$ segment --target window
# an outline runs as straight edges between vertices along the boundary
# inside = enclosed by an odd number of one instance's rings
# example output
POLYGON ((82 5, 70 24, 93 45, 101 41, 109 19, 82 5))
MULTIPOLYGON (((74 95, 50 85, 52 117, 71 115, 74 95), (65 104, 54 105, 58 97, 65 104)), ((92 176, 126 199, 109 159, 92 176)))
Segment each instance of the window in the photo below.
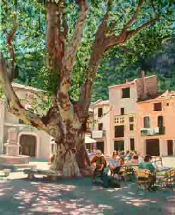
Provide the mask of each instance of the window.
POLYGON ((167 103, 167 106, 169 106, 169 103, 167 103))
POLYGON ((150 128, 150 121, 149 117, 144 117, 144 128, 150 128))
POLYGON ((114 150, 119 151, 123 151, 124 149, 124 141, 114 141, 114 150))
POLYGON ((122 98, 130 98, 130 88, 123 88, 122 91, 122 98))
POLYGON ((124 115, 124 108, 121 108, 121 115, 124 115))
POLYGON ((124 125, 119 125, 121 126, 115 126, 115 137, 124 137, 124 125))
POLYGON ((168 140, 167 143, 167 150, 168 148, 167 152, 168 150, 168 154, 169 156, 173 155, 173 140, 168 140))
POLYGON ((155 103, 154 106, 154 111, 161 111, 162 109, 162 103, 155 103))
POLYGON ((134 117, 129 117, 129 122, 134 122, 134 117))
POLYGON ((24 121, 20 119, 19 120, 19 124, 24 124, 24 121))
POLYGON ((120 123, 124 123, 124 117, 121 117, 120 119, 120 123))
POLYGON ((134 124, 130 124, 130 131, 133 130, 134 130, 134 124))
POLYGON ((163 116, 158 116, 158 120, 157 123, 158 127, 163 127, 163 116))
POLYGON ((103 115, 103 108, 98 108, 98 117, 102 117, 103 115))
POLYGON ((103 123, 99 123, 98 126, 98 130, 103 130, 103 123))
POLYGON ((135 149, 135 145, 134 138, 131 138, 130 141, 130 150, 134 151, 135 149))

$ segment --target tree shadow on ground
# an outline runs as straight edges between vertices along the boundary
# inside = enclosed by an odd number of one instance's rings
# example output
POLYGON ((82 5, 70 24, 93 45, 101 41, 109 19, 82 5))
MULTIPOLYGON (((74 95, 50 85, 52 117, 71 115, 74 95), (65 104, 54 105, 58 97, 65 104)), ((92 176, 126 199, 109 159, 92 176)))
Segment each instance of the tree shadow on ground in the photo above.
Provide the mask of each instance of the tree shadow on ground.
POLYGON ((83 214, 87 215, 98 214, 104 214, 108 215, 112 214, 121 215, 129 214, 138 215, 146 214, 153 215, 163 215, 161 214, 172 215, 175 211, 175 193, 168 190, 151 193, 141 194, 136 192, 137 188, 134 183, 127 183, 121 188, 104 188, 101 186, 94 186, 92 183, 90 178, 82 178, 80 179, 60 179, 56 182, 41 179, 27 180, 28 179, 18 180, 20 179, 5 181, 0 184, 0 214, 25 215, 45 214, 54 215, 61 214, 74 215, 83 214))

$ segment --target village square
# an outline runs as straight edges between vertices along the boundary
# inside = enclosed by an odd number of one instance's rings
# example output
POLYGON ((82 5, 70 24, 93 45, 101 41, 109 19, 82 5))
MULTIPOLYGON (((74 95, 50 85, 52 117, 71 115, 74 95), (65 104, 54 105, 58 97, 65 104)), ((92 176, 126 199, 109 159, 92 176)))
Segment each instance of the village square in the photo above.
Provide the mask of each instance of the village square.
POLYGON ((0 1, 1 21, 0 48, 0 215, 29 215, 46 214, 55 215, 59 214, 76 215, 106 214, 117 215, 171 215, 175 214, 175 60, 175 0, 76 0, 29 0, 25 2, 20 0, 0 1))

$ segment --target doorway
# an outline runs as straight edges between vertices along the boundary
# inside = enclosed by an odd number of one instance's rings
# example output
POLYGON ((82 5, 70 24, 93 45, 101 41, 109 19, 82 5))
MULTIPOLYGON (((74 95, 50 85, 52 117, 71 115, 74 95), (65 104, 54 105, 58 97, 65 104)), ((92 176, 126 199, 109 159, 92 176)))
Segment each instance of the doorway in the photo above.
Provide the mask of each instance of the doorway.
POLYGON ((104 155, 104 142, 96 142, 96 148, 97 150, 101 150, 101 151, 104 155))
POLYGON ((130 138, 130 150, 134 151, 135 149, 135 143, 134 138, 130 138))
POLYGON ((20 142, 19 140, 20 146, 20 153, 21 155, 25 155, 33 157, 37 156, 36 155, 36 137, 32 135, 28 135, 24 134, 20 136, 20 142))
POLYGON ((124 141, 122 140, 120 141, 114 141, 114 150, 119 151, 123 151, 124 149, 124 141))
POLYGON ((159 156, 160 154, 159 139, 149 139, 147 140, 146 141, 146 154, 152 156, 159 156))

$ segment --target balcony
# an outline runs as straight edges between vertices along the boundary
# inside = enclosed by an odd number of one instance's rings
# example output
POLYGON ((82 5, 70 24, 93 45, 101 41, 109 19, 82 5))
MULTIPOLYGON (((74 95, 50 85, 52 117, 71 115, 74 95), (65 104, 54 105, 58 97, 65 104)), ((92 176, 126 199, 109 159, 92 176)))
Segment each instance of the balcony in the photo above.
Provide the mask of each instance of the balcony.
POLYGON ((142 128, 141 131, 141 136, 148 136, 161 135, 165 134, 165 127, 158 127, 154 128, 142 128))
POLYGON ((104 130, 96 130, 98 131, 93 130, 92 133, 92 138, 102 138, 106 136, 106 131, 104 130))

